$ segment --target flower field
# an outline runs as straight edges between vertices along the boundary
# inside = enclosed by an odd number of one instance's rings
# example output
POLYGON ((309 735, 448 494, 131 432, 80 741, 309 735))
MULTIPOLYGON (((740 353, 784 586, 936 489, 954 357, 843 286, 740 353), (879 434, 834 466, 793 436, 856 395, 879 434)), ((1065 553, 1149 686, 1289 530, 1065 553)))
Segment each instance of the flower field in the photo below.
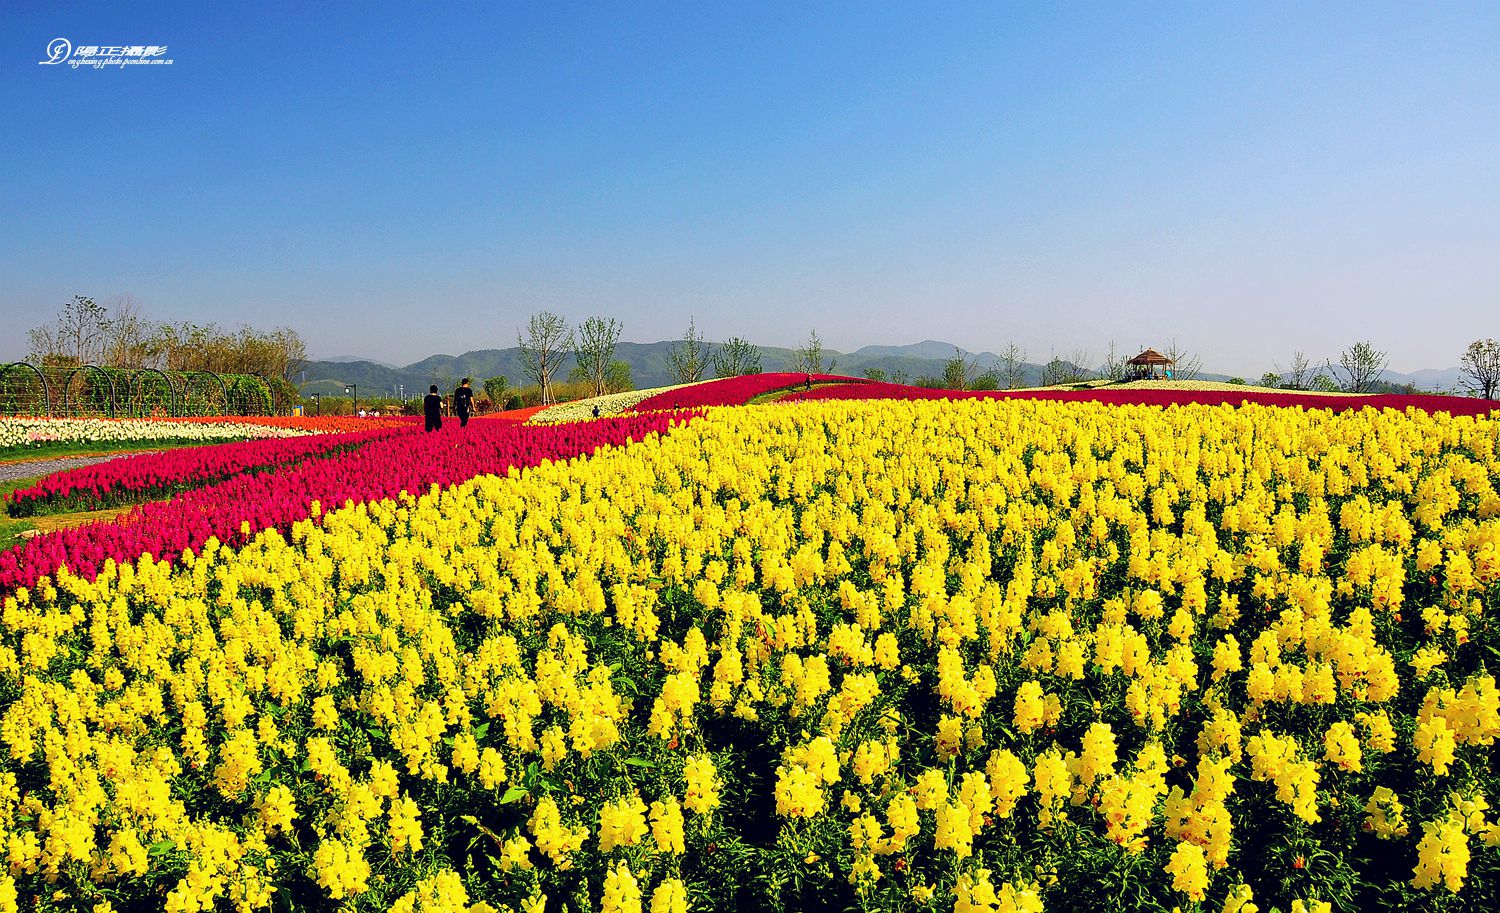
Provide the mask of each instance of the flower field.
POLYGON ((343 454, 201 488, 42 548, 0 557, 0 910, 651 910, 1124 910, 1300 911, 1500 908, 1500 748, 1500 637, 1500 420, 1445 411, 1134 404, 979 397, 949 402, 863 401, 714 409, 673 425, 664 414, 536 428, 497 422, 388 436, 343 454))
POLYGON ((95 510, 189 490, 250 472, 265 471, 308 459, 353 449, 400 432, 398 427, 371 431, 313 435, 290 438, 273 438, 136 456, 56 473, 11 494, 5 509, 13 516, 33 516, 40 513, 71 510, 95 510))
POLYGON ((1240 405, 1244 403, 1282 407, 1295 407, 1341 411, 1369 407, 1376 409, 1443 411, 1458 415, 1486 415, 1500 407, 1500 403, 1482 399, 1429 394, 1343 394, 1333 395, 1238 388, 1188 389, 1175 388, 1153 389, 1149 386, 1113 386, 1084 390, 966 391, 925 388, 881 382, 858 381, 815 388, 811 391, 790 393, 784 398, 785 402, 843 400, 921 400, 1022 399, 1069 402, 1094 402, 1118 405, 1182 406, 1189 405, 1240 405))
POLYGON ((427 434, 409 422, 406 431, 367 444, 335 460, 307 461, 190 490, 167 501, 140 505, 118 521, 47 533, 0 554, 0 591, 30 584, 64 566, 90 579, 109 562, 129 562, 143 555, 172 560, 213 540, 222 545, 240 544, 262 529, 289 530, 293 524, 316 514, 327 504, 330 508, 448 485, 485 473, 501 473, 551 460, 568 459, 608 444, 619 444, 668 429, 671 419, 658 415, 532 430, 502 421, 478 423, 465 430, 452 423, 439 433, 427 434))
MULTIPOLYGON (((781 372, 739 376, 719 379, 668 389, 636 404, 634 408, 639 411, 733 405, 744 405, 757 396, 784 390, 789 390, 806 382, 807 374, 781 372)), ((860 379, 838 375, 816 374, 812 376, 814 383, 838 382, 852 385, 861 385, 867 382, 860 379)))
POLYGON ((18 418, 0 417, 0 452, 57 444, 112 444, 131 445, 189 441, 208 442, 297 436, 314 431, 287 424, 268 424, 261 421, 242 419, 211 421, 107 419, 18 418))

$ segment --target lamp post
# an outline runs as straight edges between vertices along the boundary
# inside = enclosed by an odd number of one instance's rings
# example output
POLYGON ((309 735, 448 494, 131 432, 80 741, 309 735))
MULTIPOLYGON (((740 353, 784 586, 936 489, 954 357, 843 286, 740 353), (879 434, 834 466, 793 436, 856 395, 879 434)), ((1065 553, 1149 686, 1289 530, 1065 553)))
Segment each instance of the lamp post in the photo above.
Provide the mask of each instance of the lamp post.
POLYGON ((352 399, 352 407, 351 405, 352 414, 357 414, 357 384, 352 383, 345 386, 345 392, 351 395, 352 399))
POLYGON ((321 410, 320 407, 320 402, 321 396, 319 393, 315 393, 310 396, 313 401, 315 409, 315 415, 320 415, 321 410))

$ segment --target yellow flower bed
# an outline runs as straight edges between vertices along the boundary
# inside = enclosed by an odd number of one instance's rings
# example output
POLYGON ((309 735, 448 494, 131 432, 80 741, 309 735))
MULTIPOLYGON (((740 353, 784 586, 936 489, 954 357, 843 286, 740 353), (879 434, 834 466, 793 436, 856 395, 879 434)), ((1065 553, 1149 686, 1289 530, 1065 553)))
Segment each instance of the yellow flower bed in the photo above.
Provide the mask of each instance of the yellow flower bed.
POLYGON ((1430 895, 1481 905, 1500 888, 1500 834, 1490 810, 1500 716, 1491 625, 1500 579, 1500 423, 1441 415, 971 400, 957 403, 870 402, 720 409, 664 438, 401 500, 347 508, 232 552, 211 546, 176 567, 144 560, 87 582, 67 577, 5 598, 0 616, 0 909, 219 909, 584 910, 834 909, 1016 911, 1207 906, 1220 911, 1402 908, 1430 895))

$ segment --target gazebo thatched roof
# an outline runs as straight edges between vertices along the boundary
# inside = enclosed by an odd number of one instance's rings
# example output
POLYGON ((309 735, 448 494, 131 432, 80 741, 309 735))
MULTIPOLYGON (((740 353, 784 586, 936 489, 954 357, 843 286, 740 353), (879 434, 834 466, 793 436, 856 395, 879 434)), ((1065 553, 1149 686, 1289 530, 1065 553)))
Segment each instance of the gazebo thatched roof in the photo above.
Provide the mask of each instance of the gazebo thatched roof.
POLYGON ((1129 360, 1127 364, 1135 366, 1175 365, 1175 361, 1150 348, 1129 360))

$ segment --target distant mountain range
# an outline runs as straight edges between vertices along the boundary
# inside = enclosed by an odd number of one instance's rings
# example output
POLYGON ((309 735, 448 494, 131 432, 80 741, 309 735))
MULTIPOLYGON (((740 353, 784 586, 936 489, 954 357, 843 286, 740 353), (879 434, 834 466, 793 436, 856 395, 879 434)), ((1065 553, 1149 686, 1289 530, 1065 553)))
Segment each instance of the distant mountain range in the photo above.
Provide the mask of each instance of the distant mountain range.
MULTIPOLYGON (((361 396, 391 396, 403 388, 407 396, 423 392, 434 382, 443 390, 452 389, 464 375, 472 378, 476 386, 487 378, 503 374, 514 387, 527 385, 518 347, 470 351, 458 356, 434 355, 404 367, 355 356, 344 356, 308 361, 300 378, 303 394, 343 395, 345 385, 356 384, 361 396)), ((996 367, 1001 357, 993 352, 969 353, 950 343, 929 340, 902 346, 866 346, 848 354, 825 349, 825 360, 836 360, 833 372, 860 377, 868 369, 880 369, 891 375, 904 372, 909 383, 922 376, 942 376, 944 365, 958 350, 974 361, 980 372, 996 367)), ((678 340, 652 343, 618 343, 614 357, 630 365, 633 383, 639 388, 664 386, 675 382, 669 371, 668 353, 678 340)), ((1407 374, 1386 370, 1381 378, 1396 385, 1412 384, 1422 390, 1449 391, 1458 385, 1462 374, 1458 368, 1422 370, 1407 374)), ((794 349, 761 346, 761 367, 764 372, 786 371, 796 356, 794 349)), ((1043 364, 1028 362, 1023 367, 1026 385, 1039 384, 1043 364)), ((564 362, 558 377, 565 379, 575 365, 571 355, 564 362)), ((1199 372, 1198 379, 1226 381, 1229 375, 1199 372)))

